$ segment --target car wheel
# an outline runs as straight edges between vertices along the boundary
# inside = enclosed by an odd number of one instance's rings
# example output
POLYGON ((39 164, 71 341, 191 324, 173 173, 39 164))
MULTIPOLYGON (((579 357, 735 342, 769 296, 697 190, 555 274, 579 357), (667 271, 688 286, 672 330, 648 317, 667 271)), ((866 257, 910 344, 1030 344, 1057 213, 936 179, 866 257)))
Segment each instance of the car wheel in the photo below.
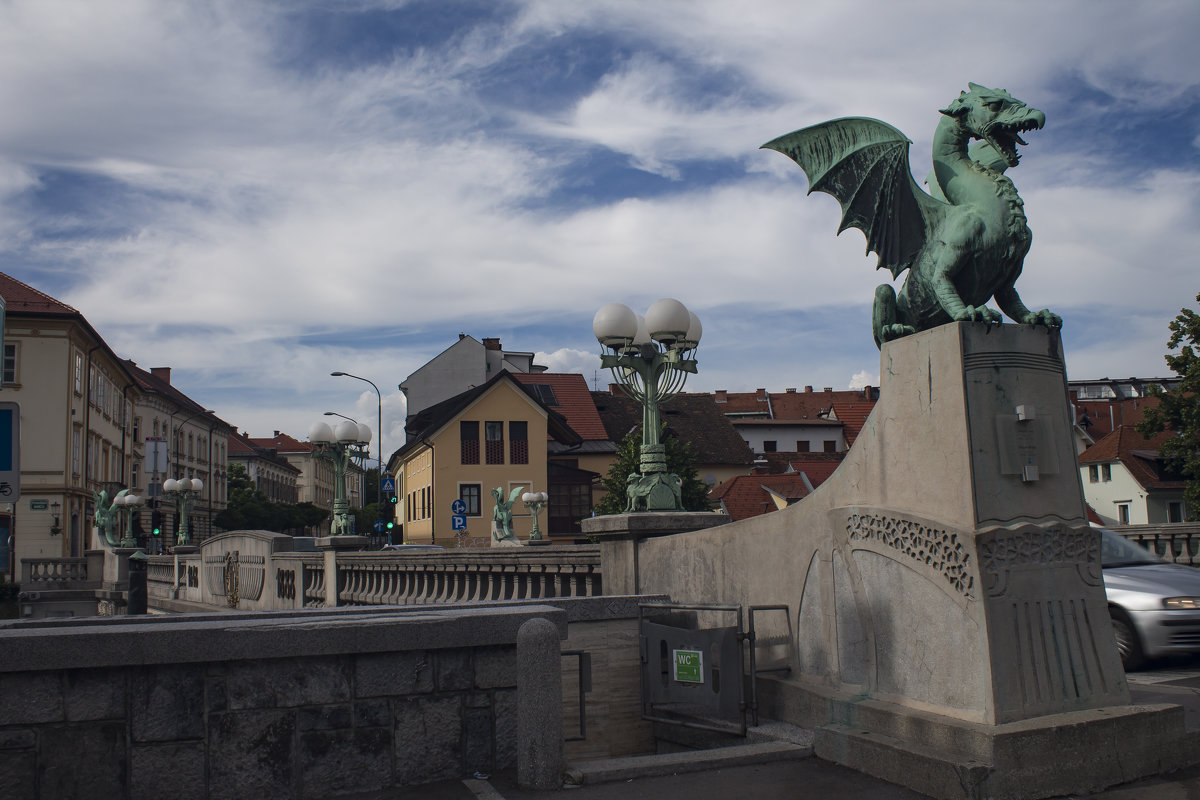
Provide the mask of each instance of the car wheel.
POLYGON ((1119 608, 1111 607, 1110 612, 1110 617, 1117 646, 1123 667, 1126 672, 1134 671, 1142 667, 1145 662, 1145 658, 1138 634, 1127 614, 1119 608))

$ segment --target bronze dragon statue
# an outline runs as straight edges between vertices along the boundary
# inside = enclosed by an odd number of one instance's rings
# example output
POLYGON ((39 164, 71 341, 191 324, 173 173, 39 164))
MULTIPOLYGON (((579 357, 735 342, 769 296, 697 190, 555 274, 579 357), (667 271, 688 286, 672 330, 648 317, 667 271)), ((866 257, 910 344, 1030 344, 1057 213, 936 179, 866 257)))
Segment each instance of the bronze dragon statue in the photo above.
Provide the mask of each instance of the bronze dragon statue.
POLYGON ((888 267, 896 278, 906 269, 910 271, 898 295, 888 283, 877 287, 873 312, 873 330, 876 344, 956 320, 998 323, 1001 315, 985 305, 993 296, 1004 313, 1019 323, 1061 328, 1061 318, 1045 309, 1035 312, 1026 307, 1014 287, 1032 240, 1019 194, 1003 170, 1019 163, 1018 145, 1026 144, 1019 134, 1044 127, 1046 116, 1005 92, 973 84, 944 110, 933 139, 933 171, 927 181, 932 194, 924 192, 912 178, 908 154, 911 141, 891 125, 869 118, 843 118, 795 131, 762 145, 795 159, 810 181, 810 190, 829 193, 840 201, 843 213, 840 231, 857 226, 867 237, 867 250, 878 255, 877 268, 888 267))

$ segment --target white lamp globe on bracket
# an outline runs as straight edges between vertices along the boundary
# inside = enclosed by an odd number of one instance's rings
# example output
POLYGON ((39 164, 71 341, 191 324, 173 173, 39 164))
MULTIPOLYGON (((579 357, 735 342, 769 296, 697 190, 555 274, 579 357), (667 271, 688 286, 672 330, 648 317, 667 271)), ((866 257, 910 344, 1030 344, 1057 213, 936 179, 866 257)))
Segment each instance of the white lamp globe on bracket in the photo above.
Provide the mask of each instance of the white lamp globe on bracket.
POLYGON ((319 421, 310 427, 308 434, 309 441, 314 444, 328 444, 335 441, 333 431, 329 424, 323 421, 319 421))
POLYGON ((648 333, 651 338, 666 345, 672 344, 678 340, 685 339, 691 325, 691 313, 680 301, 670 298, 664 298, 653 303, 647 311, 645 319, 648 333))
POLYGON ((593 332, 600 344, 606 347, 614 349, 621 349, 633 341, 638 333, 638 317, 635 312, 626 305, 619 303, 610 303, 600 308, 593 317, 593 332))

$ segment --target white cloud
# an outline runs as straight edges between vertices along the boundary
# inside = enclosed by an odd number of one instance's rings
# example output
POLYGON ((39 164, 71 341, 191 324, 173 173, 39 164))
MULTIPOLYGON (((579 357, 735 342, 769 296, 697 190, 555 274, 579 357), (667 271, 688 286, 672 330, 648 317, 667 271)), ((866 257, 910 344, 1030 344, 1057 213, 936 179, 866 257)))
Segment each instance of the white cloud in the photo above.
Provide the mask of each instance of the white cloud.
MULTIPOLYGON (((334 368, 372 377, 384 392, 384 449, 403 440, 403 401, 393 386, 452 340, 457 329, 555 319, 582 320, 537 357, 557 371, 598 372, 586 319, 606 301, 643 307, 658 296, 678 296, 707 322, 701 370, 689 389, 869 382, 863 354, 872 352, 866 307, 880 274, 856 230, 837 237, 838 204, 826 195, 809 196, 801 170, 781 155, 756 149, 763 141, 804 125, 851 113, 881 117, 913 137, 914 174, 924 176, 937 110, 971 80, 1007 87, 1050 115, 1014 178, 1024 197, 1036 239, 1019 286, 1029 305, 1081 313, 1100 305, 1117 317, 1111 329, 1067 356, 1073 370, 1103 370, 1106 356, 1130 374, 1159 370, 1167 320, 1193 295, 1200 179, 1185 158, 1169 170, 1131 170, 1137 162, 1105 163, 1055 133, 1055 118, 1085 119, 1096 111, 1063 88, 1082 84, 1116 96, 1131 119, 1185 102, 1195 85, 1190 32, 1200 21, 1195 3, 1142 4, 1136 14, 1092 3, 1016 4, 1018 16, 1037 14, 1038 23, 998 31, 987 9, 921 2, 894 11, 872 2, 807 3, 801 16, 792 2, 526 3, 511 25, 491 22, 442 43, 353 65, 328 57, 307 73, 280 63, 281 5, 225 2, 174 4, 115 0, 105 4, 16 2, 0 5, 0 270, 31 263, 75 275, 59 296, 79 308, 119 351, 143 363, 169 364, 224 401, 229 422, 268 433, 277 426, 302 436, 313 416, 332 409, 373 420, 377 402, 326 376, 334 368), (612 68, 548 111, 510 105, 479 87, 530 48, 571 44, 612 40, 612 68), (614 153, 668 185, 599 204, 573 203, 572 182, 607 179, 587 171, 595 152, 614 153), (827 331, 756 329, 754 310, 794 314, 849 307, 859 317, 826 315, 827 331), (377 349, 353 344, 358 330, 447 336, 443 344, 399 351, 381 363, 377 349), (89 179, 67 200, 36 202, 58 190, 44 179, 58 169, 89 179), (686 166, 695 160, 729 165, 726 178, 698 182, 686 166), (862 349, 832 353, 827 342, 853 339, 862 349), (751 308, 742 326, 722 309, 751 308), (1114 186, 1117 166, 1140 177, 1114 186), (1123 314, 1135 314, 1144 324, 1122 325, 1123 314), (697 91, 707 75, 717 90, 697 91)), ((574 76, 573 54, 565 48, 545 63, 574 76)))

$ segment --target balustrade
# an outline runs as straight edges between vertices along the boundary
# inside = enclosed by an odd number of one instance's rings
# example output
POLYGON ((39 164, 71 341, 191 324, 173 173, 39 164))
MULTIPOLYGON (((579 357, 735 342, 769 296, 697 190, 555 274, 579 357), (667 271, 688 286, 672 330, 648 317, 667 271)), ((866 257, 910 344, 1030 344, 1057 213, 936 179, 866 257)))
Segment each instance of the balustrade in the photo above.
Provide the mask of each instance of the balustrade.
POLYGON ((27 591, 35 590, 83 588, 88 581, 87 558, 22 558, 21 562, 22 566, 22 588, 27 591))
POLYGON ((559 597, 591 597, 602 593, 599 547, 583 545, 534 551, 484 550, 449 550, 442 553, 398 554, 386 553, 344 553, 338 555, 339 604, 358 605, 441 603, 493 600, 514 600, 559 597))
POLYGON ((1200 567, 1200 524, 1186 523, 1173 523, 1175 524, 1127 526, 1113 527, 1113 531, 1159 555, 1167 562, 1200 567))

